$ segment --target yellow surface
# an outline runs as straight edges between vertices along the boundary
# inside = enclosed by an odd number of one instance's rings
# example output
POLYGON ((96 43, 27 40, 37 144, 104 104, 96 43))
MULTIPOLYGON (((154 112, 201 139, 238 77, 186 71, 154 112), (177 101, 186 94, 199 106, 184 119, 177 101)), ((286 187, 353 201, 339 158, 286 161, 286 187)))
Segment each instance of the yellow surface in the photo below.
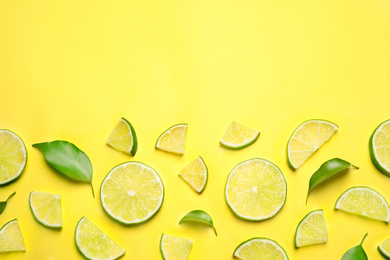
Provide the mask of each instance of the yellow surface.
POLYGON ((341 193, 351 186, 366 185, 375 189, 390 200, 390 178, 379 172, 370 161, 368 142, 371 133, 380 123, 389 118, 390 72, 390 2, 385 0, 332 1, 132 1, 24 1, 2 0, 0 4, 0 127, 12 130, 25 141, 29 156, 25 171, 19 180, 0 189, 0 200, 5 200, 13 191, 17 192, 0 218, 0 226, 12 219, 18 218, 26 245, 26 252, 1 255, 1 259, 82 259, 74 244, 74 230, 78 220, 85 215, 127 251, 123 259, 160 259, 159 240, 162 233, 192 239, 194 243, 189 259, 231 259, 235 246, 247 239, 257 236, 272 238, 284 247, 291 259, 340 259, 343 253, 360 242, 364 234, 368 232, 364 247, 370 259, 381 259, 376 247, 389 237, 390 228, 387 224, 354 216, 333 209, 335 201, 341 193), (150 221, 140 225, 127 227, 117 223, 104 212, 100 203, 99 188, 104 177, 114 166, 128 160, 141 161, 155 168, 162 178, 166 189, 165 200, 159 213, 150 221), (273 219, 254 223, 238 219, 228 208, 224 199, 225 180, 231 169, 240 162, 254 157, 261 157, 276 163, 285 175, 288 187, 286 205, 273 219), (93 164, 96 199, 92 198, 90 185, 71 182, 54 172, 46 163, 40 151, 31 147, 33 143, 62 139, 74 143, 88 155, 93 164), (287 142, 293 130, 302 122, 314 118, 327 119, 339 125, 339 129, 329 141, 295 172, 288 168, 285 151, 287 142), (47 229, 35 221, 28 206, 28 196, 32 190, 62 195, 63 227, 61 231, 47 229), (323 208, 329 235, 328 243, 295 250, 294 245, 294 231, 299 222, 309 211, 323 208), (312 191, 305 206, 309 177, 325 160, 338 156, 360 167, 333 179, 312 191), (139 148, 134 158, 109 147, 104 143, 122 115, 132 123, 137 133, 139 148), (218 143, 232 119, 261 132, 260 138, 252 145, 242 150, 232 151, 221 147, 218 143), (162 131, 177 123, 189 123, 185 155, 179 156, 154 149, 155 142, 162 131), (178 172, 200 154, 209 168, 209 182, 200 196, 178 177, 178 172), (203 209, 212 216, 219 236, 206 226, 177 223, 185 214, 194 209, 203 209))

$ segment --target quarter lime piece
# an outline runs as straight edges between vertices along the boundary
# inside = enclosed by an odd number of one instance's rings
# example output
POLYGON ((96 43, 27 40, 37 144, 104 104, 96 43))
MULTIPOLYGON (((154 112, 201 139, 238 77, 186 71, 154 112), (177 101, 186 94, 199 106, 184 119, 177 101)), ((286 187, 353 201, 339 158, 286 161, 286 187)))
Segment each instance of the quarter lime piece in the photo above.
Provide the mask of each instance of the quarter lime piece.
POLYGON ((297 227, 295 235, 295 244, 296 248, 317 244, 324 243, 328 241, 328 237, 325 219, 323 214, 323 210, 315 210, 307 214, 300 222, 297 227))
POLYGON ((372 161, 376 168, 385 174, 390 176, 390 119, 382 123, 376 128, 372 134, 369 142, 369 146, 370 154, 372 161))
POLYGON ((31 192, 29 197, 30 207, 34 217, 39 223, 47 227, 54 228, 62 228, 61 200, 61 196, 59 195, 47 193, 39 192, 31 192))
POLYGON ((179 124, 171 127, 162 133, 159 137, 156 143, 155 147, 164 151, 179 154, 184 154, 186 142, 187 130, 188 125, 186 124, 179 124))
POLYGON ((243 125, 242 125, 235 121, 233 121, 229 126, 220 141, 220 144, 225 147, 231 149, 241 149, 246 147, 254 143, 258 138, 260 134, 258 131, 249 128, 243 125))
POLYGON ((111 133, 107 140, 107 144, 117 150, 125 152, 130 154, 133 156, 135 155, 137 150, 138 144, 136 133, 133 127, 130 123, 129 121, 122 117, 111 133))
POLYGON ((76 227, 75 234, 75 242, 78 249, 81 253, 84 256, 88 259, 110 260, 118 258, 125 254, 125 250, 118 245, 101 230, 86 217, 82 217, 79 221, 76 227))
POLYGON ((300 166, 316 151, 337 131, 338 127, 337 125, 329 121, 323 120, 310 120, 304 122, 299 126, 295 130, 291 136, 288 142, 287 149, 287 155, 288 163, 291 168, 295 170, 300 166))
POLYGON ((22 140, 19 136, 12 132, 8 130, 0 130, 0 186, 11 182, 17 179, 22 173, 26 165, 27 159, 27 151, 25 146, 22 140))
POLYGON ((207 183, 208 177, 208 170, 206 165, 203 159, 200 156, 197 158, 180 171, 179 174, 193 189, 199 193, 201 193, 204 189, 207 183))
POLYGON ((248 240, 240 244, 235 250, 233 254, 236 257, 243 260, 266 260, 270 259, 275 260, 284 260, 289 259, 285 251, 276 241, 266 238, 259 238, 255 237, 248 240))
POLYGON ((348 189, 340 196, 336 202, 335 208, 343 211, 363 216, 369 218, 385 222, 389 222, 390 218, 390 211, 389 206, 384 197, 380 194, 374 190, 368 187, 362 186, 356 186, 348 189))
POLYGON ((0 253, 7 252, 11 252, 26 251, 24 241, 21 230, 18 223, 17 219, 13 219, 15 220, 10 221, 3 226, 0 230, 0 253))
POLYGON ((390 259, 390 238, 386 240, 383 243, 378 246, 378 250, 386 259, 390 259))
POLYGON ((160 251, 164 260, 187 260, 190 253, 192 247, 193 241, 179 237, 169 236, 165 234, 162 234, 160 242, 160 251))
POLYGON ((101 185, 101 202, 104 209, 111 217, 124 224, 136 224, 146 221, 156 214, 162 205, 164 196, 164 189, 162 181, 160 177, 156 171, 150 167, 140 162, 127 162, 114 167, 107 175, 101 185))
POLYGON ((287 185, 283 175, 279 168, 274 164, 266 160, 257 158, 242 162, 233 168, 227 179, 225 190, 225 195, 226 201, 231 210, 239 217, 247 220, 256 221, 268 219, 276 215, 281 209, 285 203, 286 199, 287 185))

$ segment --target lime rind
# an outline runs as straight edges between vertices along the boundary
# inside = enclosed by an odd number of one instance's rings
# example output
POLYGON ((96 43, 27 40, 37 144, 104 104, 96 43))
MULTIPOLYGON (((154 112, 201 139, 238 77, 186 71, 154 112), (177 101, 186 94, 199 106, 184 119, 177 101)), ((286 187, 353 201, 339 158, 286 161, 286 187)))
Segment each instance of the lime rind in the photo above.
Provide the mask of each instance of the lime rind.
POLYGON ((387 259, 390 259, 390 252, 384 248, 384 244, 387 243, 389 245, 390 243, 390 239, 385 240, 382 244, 380 244, 377 248, 381 255, 387 259))
POLYGON ((24 161, 20 167, 19 171, 18 172, 14 177, 2 182, 0 182, 0 186, 4 186, 12 183, 18 179, 20 179, 19 178, 25 169, 27 163, 28 155, 26 147, 22 139, 15 133, 7 129, 0 129, 0 133, 2 132, 6 132, 10 134, 20 142, 24 156, 24 161))
POLYGON ((208 180, 208 170, 207 166, 204 161, 202 157, 200 155, 199 157, 194 160, 199 160, 203 166, 205 174, 205 180, 202 186, 198 189, 191 185, 191 184, 183 175, 179 173, 179 176, 192 188, 199 193, 199 194, 203 192, 207 184, 208 180))
MULTIPOLYGON (((37 222, 41 224, 46 227, 54 229, 61 229, 62 227, 62 219, 57 225, 53 225, 42 219, 38 217, 34 208, 33 209, 32 201, 32 197, 33 195, 39 193, 43 193, 41 192, 31 192, 29 198, 29 205, 32 212, 33 216, 37 222)), ((60 195, 50 194, 51 195, 55 195, 59 201, 61 201, 61 197, 60 195)), ((61 207, 60 209, 60 214, 61 212, 61 207)))
MULTIPOLYGON (((117 149, 109 140, 111 136, 107 139, 107 144, 116 150, 124 152, 133 156, 135 156, 136 153, 138 148, 138 141, 136 133, 134 128, 130 122, 126 119, 123 117, 122 116, 120 121, 117 125, 122 121, 123 122, 128 126, 130 131, 129 132, 131 136, 132 143, 130 148, 128 151, 120 150, 122 149, 117 149)), ((116 127, 115 127, 113 131, 114 132, 116 128, 116 127)))
MULTIPOLYGON (((294 238, 295 246, 296 248, 304 246, 309 246, 309 244, 307 245, 299 245, 298 242, 298 238, 300 231, 301 228, 304 222, 305 223, 312 215, 316 214, 320 214, 323 218, 323 210, 321 209, 317 210, 314 210, 308 213, 299 223, 296 230, 295 235, 295 240, 294 238)), ((326 225, 325 227, 326 235, 326 239, 325 241, 311 244, 310 245, 318 244, 327 242, 328 236, 327 238, 327 234, 326 225)), ((325 224, 325 220, 324 218, 324 222, 325 224)))
POLYGON ((274 240, 268 238, 262 237, 254 237, 243 242, 237 246, 233 253, 233 257, 234 256, 241 259, 239 256, 240 251, 246 246, 249 246, 252 242, 259 241, 265 242, 270 244, 275 247, 275 248, 281 252, 285 259, 289 259, 287 254, 283 247, 278 243, 274 240))
MULTIPOLYGON (((162 256, 163 259, 166 260, 171 260, 167 258, 167 252, 165 251, 164 244, 165 239, 169 236, 163 233, 161 236, 160 241, 160 252, 162 256)), ((184 239, 187 240, 191 245, 192 248, 193 241, 188 239, 184 239)), ((187 257, 187 259, 190 252, 189 250, 187 257)), ((183 239, 185 238, 180 238, 183 239)), ((191 248, 190 249, 191 251, 191 248)))
MULTIPOLYGON (((259 131, 255 131, 255 133, 251 138, 247 139, 246 138, 244 142, 237 144, 235 144, 227 142, 222 138, 219 143, 224 147, 230 149, 235 150, 239 150, 247 147, 251 145, 256 142, 260 135, 260 133, 259 131)), ((249 128, 240 124, 236 122, 238 124, 241 126, 249 129, 249 128)), ((235 122, 234 120, 233 122, 235 122)), ((227 129, 226 131, 228 131, 227 129)), ((229 126, 230 128, 230 125, 229 126)))
MULTIPOLYGON (((184 150, 181 152, 170 150, 165 149, 165 148, 160 146, 159 143, 162 137, 166 134, 173 130, 175 128, 180 127, 184 127, 186 130, 187 132, 188 124, 184 123, 179 123, 181 124, 176 124, 170 127, 162 133, 161 133, 156 142, 155 147, 157 149, 159 149, 163 151, 180 155, 182 155, 184 154, 184 150)), ((186 139, 185 142, 186 144, 186 139)), ((185 147, 185 144, 184 145, 185 147)))
MULTIPOLYGON (((290 143, 293 137, 298 130, 304 125, 310 122, 323 122, 328 123, 328 124, 333 126, 335 130, 334 132, 335 132, 339 129, 338 125, 330 121, 322 119, 312 119, 303 122, 297 127, 291 135, 288 142, 286 151, 287 157, 287 162, 290 168, 294 170, 295 170, 302 165, 305 161, 301 164, 296 166, 292 164, 292 163, 290 160, 289 151, 290 143)), ((315 153, 322 145, 330 139, 332 135, 331 135, 327 140, 310 155, 307 159, 311 157, 311 155, 315 153)))
POLYGON ((19 243, 16 241, 15 241, 19 248, 14 250, 12 250, 0 251, 0 253, 7 252, 25 252, 26 250, 24 242, 24 239, 20 229, 20 227, 17 219, 13 219, 4 224, 0 229, 0 235, 7 227, 8 226, 14 222, 16 222, 17 225, 20 233, 21 243, 19 243))
POLYGON ((373 163, 376 168, 383 173, 388 176, 390 176, 390 169, 385 165, 377 159, 377 156, 376 149, 374 149, 375 143, 374 144, 374 139, 377 133, 382 130, 383 126, 390 124, 390 119, 381 123, 373 132, 370 138, 369 142, 369 146, 370 156, 373 163))

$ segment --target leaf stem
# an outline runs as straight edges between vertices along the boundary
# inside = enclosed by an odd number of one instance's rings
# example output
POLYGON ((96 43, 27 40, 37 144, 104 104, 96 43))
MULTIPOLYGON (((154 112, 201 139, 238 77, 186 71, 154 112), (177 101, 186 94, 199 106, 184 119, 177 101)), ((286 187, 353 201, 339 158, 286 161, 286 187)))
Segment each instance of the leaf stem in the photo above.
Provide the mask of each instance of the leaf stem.
POLYGON ((93 198, 95 198, 94 189, 91 181, 90 183, 92 190, 93 198))
POLYGON ((363 243, 368 234, 369 233, 366 233, 362 240, 360 244, 361 247, 363 243))
POLYGON ((10 195, 7 199, 6 202, 8 202, 8 200, 16 194, 16 191, 10 195))

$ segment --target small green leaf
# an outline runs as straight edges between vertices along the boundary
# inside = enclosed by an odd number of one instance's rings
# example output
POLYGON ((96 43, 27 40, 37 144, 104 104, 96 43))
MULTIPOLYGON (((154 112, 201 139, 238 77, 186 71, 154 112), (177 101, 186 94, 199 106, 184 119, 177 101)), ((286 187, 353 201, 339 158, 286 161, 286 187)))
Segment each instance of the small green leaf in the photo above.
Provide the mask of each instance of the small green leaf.
POLYGON ((204 223, 212 227, 214 231, 216 236, 217 236, 217 232, 214 226, 213 221, 210 215, 204 211, 202 210, 194 210, 185 215, 180 221, 179 224, 180 224, 183 222, 190 221, 194 221, 204 223))
POLYGON ((360 169, 356 166, 355 166, 348 162, 338 158, 334 158, 329 160, 322 164, 318 170, 314 173, 310 179, 306 202, 307 202, 308 197, 311 190, 318 185, 323 182, 327 179, 339 172, 350 167, 355 167, 353 168, 360 169))
POLYGON ((363 242, 368 234, 366 233, 361 242, 359 245, 352 248, 347 251, 343 256, 341 260, 368 260, 368 258, 362 246, 363 242))
POLYGON ((1 201, 0 204, 0 216, 4 211, 10 198, 16 194, 16 192, 13 193, 8 197, 6 201, 1 201))
POLYGON ((42 143, 34 144, 32 146, 40 150, 43 154, 47 162, 55 169, 64 174, 70 178, 78 181, 82 181, 90 183, 92 188, 93 195, 94 197, 94 193, 92 183, 92 178, 93 174, 92 165, 87 155, 73 144, 67 141, 58 140, 56 141, 42 143))

